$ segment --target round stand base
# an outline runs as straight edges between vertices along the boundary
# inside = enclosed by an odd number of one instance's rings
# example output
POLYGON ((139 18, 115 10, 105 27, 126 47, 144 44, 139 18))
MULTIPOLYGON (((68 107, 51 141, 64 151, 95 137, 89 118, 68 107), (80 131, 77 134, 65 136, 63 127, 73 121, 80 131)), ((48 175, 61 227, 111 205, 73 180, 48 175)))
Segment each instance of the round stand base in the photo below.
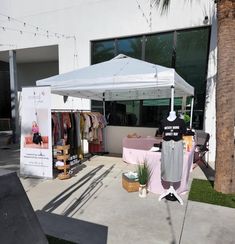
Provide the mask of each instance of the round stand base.
POLYGON ((173 193, 169 193, 165 198, 170 201, 177 201, 177 199, 173 193))
POLYGON ((70 174, 66 173, 68 174, 60 173, 58 176, 58 177, 60 180, 69 179, 70 178, 70 174))

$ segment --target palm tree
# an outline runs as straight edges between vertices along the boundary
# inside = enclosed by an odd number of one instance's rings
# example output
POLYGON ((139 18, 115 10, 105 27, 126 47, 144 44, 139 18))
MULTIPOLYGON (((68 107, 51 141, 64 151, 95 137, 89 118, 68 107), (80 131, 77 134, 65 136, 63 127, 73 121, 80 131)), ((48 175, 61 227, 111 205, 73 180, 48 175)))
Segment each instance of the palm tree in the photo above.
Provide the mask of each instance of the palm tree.
MULTIPOLYGON (((216 100, 216 147, 215 178, 215 182, 214 187, 216 191, 224 193, 235 193, 235 141, 234 137, 235 133, 235 45, 234 47, 235 39, 235 0, 216 0, 217 4, 218 38, 218 47, 217 70, 216 100)), ((156 5, 156 6, 161 8, 162 13, 166 12, 170 4, 170 0, 152 0, 156 5)))
POLYGON ((215 190, 225 193, 235 193, 235 162, 234 158, 235 152, 234 142, 235 118, 235 61, 235 45, 234 47, 235 39, 235 0, 220 0, 217 4, 218 32, 218 47, 217 74, 216 97, 216 164, 215 171, 216 169, 215 182, 215 190))

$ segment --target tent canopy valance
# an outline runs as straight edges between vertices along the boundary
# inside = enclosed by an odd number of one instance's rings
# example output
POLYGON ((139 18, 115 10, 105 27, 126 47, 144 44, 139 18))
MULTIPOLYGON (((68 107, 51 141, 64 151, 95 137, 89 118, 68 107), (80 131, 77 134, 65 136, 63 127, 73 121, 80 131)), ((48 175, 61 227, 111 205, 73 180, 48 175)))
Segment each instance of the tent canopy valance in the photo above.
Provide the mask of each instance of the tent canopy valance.
POLYGON ((146 99, 167 98, 172 97, 172 91, 171 87, 174 87, 174 96, 177 97, 194 96, 194 88, 185 82, 183 78, 179 76, 173 68, 169 68, 136 59, 121 54, 116 57, 108 61, 93 65, 83 68, 37 81, 36 86, 51 86, 52 93, 66 96, 70 96, 82 98, 86 98, 96 100, 104 100, 109 101, 146 99))

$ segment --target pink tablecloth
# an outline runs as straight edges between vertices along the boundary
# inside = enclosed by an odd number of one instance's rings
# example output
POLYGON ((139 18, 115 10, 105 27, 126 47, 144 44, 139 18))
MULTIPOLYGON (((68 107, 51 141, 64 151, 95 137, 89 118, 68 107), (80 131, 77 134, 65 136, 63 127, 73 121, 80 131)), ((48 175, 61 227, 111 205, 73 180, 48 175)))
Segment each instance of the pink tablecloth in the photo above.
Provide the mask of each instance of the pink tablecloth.
POLYGON ((154 143, 159 143, 161 142, 161 138, 149 137, 131 138, 126 137, 124 138, 123 139, 122 146, 126 148, 136 149, 147 150, 148 150, 153 147, 154 143))
MULTIPOLYGON (((123 155, 122 157, 124 162, 133 164, 137 164, 144 161, 146 159, 148 164, 152 171, 152 173, 150 181, 148 187, 150 192, 158 194, 162 194, 165 190, 169 188, 169 183, 161 180, 161 153, 159 152, 153 152, 145 150, 140 150, 127 148, 123 147, 123 155)), ((194 151, 194 147, 193 150, 189 152, 185 152, 184 155, 184 160, 182 176, 181 182, 174 183, 174 187, 176 191, 180 194, 184 193, 188 191, 188 182, 190 171, 192 167, 194 151)))

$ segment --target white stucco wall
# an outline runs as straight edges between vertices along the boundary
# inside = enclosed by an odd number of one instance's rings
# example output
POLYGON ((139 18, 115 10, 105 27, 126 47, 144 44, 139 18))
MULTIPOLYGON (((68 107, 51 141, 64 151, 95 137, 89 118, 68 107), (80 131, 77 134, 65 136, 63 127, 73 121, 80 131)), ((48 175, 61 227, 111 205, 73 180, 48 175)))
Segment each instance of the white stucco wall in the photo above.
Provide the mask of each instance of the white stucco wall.
MULTIPOLYGON (((7 50, 11 48, 17 49, 30 47, 54 45, 59 45, 59 73, 65 72, 90 65, 90 41, 93 40, 136 35, 145 33, 158 32, 204 26, 203 20, 205 16, 209 17, 209 24, 212 23, 214 1, 205 0, 195 1, 188 1, 182 0, 172 1, 167 14, 161 15, 159 10, 154 7, 150 8, 150 1, 143 0, 139 0, 140 8, 139 8, 136 0, 68 0, 48 0, 35 1, 23 0, 19 1, 15 0, 0 0, 1 8, 1 13, 15 18, 22 21, 22 23, 12 20, 9 21, 6 17, 0 15, 1 24, 6 27, 19 30, 23 30, 23 33, 9 30, 0 30, 0 42, 6 45, 0 46, 0 50, 7 50), (28 24, 40 27, 40 31, 44 36, 30 34, 24 32, 27 30, 35 33, 35 28, 27 25, 28 24), (67 36, 76 36, 76 39, 62 37, 58 39, 53 33, 61 33, 67 36), (41 31, 41 29, 48 30, 51 35, 47 39, 46 32, 41 31), (149 20, 151 15, 152 21, 149 20), (26 23, 24 27, 23 22, 26 23)), ((214 100, 214 90, 208 89, 208 93, 205 128, 213 134, 211 142, 214 139, 214 121, 215 117, 214 100)), ((116 126, 107 130, 107 139, 109 143, 110 152, 120 148, 112 138, 116 131, 116 126)), ((216 69, 215 63, 213 63, 213 54, 214 50, 212 47, 210 55, 210 63, 208 73, 208 79, 216 69)), ((90 102, 80 101, 77 106, 85 106, 85 108, 90 106, 90 102)), ((126 128, 125 135, 130 133, 130 128, 126 128)), ((143 134, 148 135, 150 131, 146 130, 143 134)), ((69 101, 75 103, 75 98, 69 101)), ((55 102, 59 107, 60 103, 55 102)), ((213 146, 211 151, 213 155, 213 146)), ((213 44, 215 39, 212 39, 213 44)))
MULTIPOLYGON (((117 1, 113 0, 53 0, 49 1, 45 0, 38 1, 20 0, 22 1, 12 0, 1 0, 1 13, 26 23, 26 27, 13 19, 9 21, 6 17, 0 15, 0 19, 3 25, 7 28, 22 30, 23 34, 19 32, 7 30, 1 31, 0 42, 10 44, 17 48, 22 48, 58 44, 59 46, 59 73, 68 71, 78 67, 88 66, 90 63, 90 40, 127 36, 145 33, 157 32, 203 26, 203 21, 205 16, 209 16, 210 20, 213 1, 204 0, 196 1, 186 1, 182 0, 176 1, 172 1, 169 10, 166 14, 161 15, 159 11, 154 6, 151 11, 152 21, 152 28, 149 27, 149 17, 150 12, 149 1, 143 0, 139 0, 141 8, 139 9, 136 0, 121 0, 117 1), (37 32, 35 28, 27 25, 39 26, 39 34, 45 34, 48 29, 50 34, 55 33, 61 33, 67 36, 76 36, 76 41, 72 38, 63 38, 49 37, 37 35, 36 38, 33 34, 25 33, 25 31, 37 32), (75 48, 78 55, 77 62, 74 61, 75 48), (148 19, 147 22, 144 16, 148 19)), ((0 50, 10 48, 6 46, 1 46, 0 50)))
POLYGON ((138 135, 143 137, 147 136, 151 136, 154 137, 156 132, 156 128, 133 127, 114 126, 107 126, 105 130, 106 138, 105 137, 106 147, 106 151, 119 154, 122 153, 122 142, 123 138, 130 134, 136 133, 138 135))
MULTIPOLYGON (((212 164, 215 160, 216 138, 216 111, 215 104, 216 86, 217 64, 217 30, 216 11, 214 11, 214 13, 211 18, 212 25, 211 30, 210 50, 209 54, 208 67, 207 82, 205 106, 204 126, 204 130, 210 134, 209 149, 209 157, 208 159, 212 164)), ((210 165, 213 166, 214 168, 214 165, 210 165)))

